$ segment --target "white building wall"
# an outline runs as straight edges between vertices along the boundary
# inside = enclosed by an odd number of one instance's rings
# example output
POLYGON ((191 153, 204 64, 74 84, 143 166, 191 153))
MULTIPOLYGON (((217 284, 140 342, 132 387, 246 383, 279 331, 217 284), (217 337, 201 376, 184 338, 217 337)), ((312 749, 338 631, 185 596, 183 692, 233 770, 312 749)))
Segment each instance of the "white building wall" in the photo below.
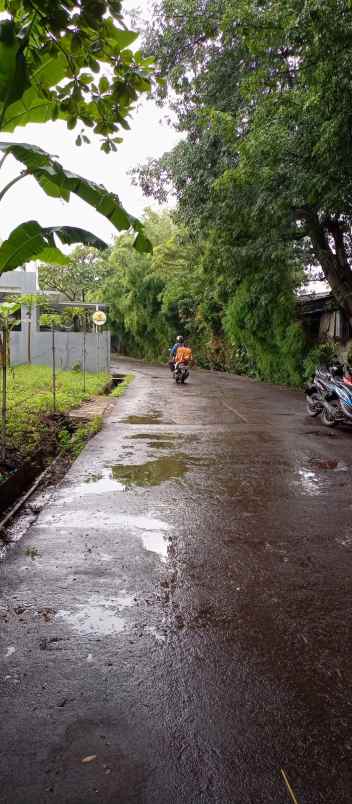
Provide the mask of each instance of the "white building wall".
MULTIPOLYGON (((29 312, 28 306, 22 305, 21 314, 21 330, 11 332, 10 339, 10 358, 12 366, 28 363, 28 343, 30 326, 30 341, 31 363, 41 365, 52 365, 52 332, 39 331, 38 320, 38 311, 35 304, 29 312), (30 312, 31 323, 29 324, 27 316, 30 312)), ((55 333, 56 367, 60 370, 70 370, 79 363, 83 369, 83 348, 84 336, 82 332, 59 332, 55 333)), ((86 370, 90 372, 110 371, 110 353, 111 335, 110 330, 96 333, 86 333, 85 343, 86 363, 86 370)), ((0 274, 0 289, 8 293, 38 293, 37 272, 20 269, 13 271, 0 274)))
POLYGON ((37 285, 37 274, 33 271, 25 271, 22 269, 18 269, 0 274, 0 293, 2 289, 7 292, 13 292, 26 294, 32 293, 34 294, 38 292, 37 285))

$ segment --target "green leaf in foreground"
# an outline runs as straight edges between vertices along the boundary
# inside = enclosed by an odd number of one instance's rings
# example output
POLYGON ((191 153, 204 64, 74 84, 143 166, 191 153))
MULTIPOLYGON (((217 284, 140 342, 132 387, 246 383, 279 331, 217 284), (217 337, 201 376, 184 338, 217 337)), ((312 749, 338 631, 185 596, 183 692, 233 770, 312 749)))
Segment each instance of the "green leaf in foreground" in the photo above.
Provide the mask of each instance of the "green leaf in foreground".
POLYGON ((133 243, 134 248, 140 253, 153 253, 153 247, 150 241, 142 231, 141 231, 136 234, 133 243))
POLYGON ((44 262, 58 263, 62 265, 69 263, 69 258, 60 251, 55 242, 55 236, 64 244, 83 243, 101 249, 108 247, 105 243, 91 233, 76 227, 54 227, 44 228, 36 221, 29 221, 16 227, 7 239, 0 247, 0 273, 12 270, 31 260, 38 259, 44 262))
MULTIPOLYGON (((116 194, 109 191, 103 186, 64 169, 52 156, 39 147, 23 143, 12 143, 0 142, 0 151, 4 154, 10 154, 23 164, 40 185, 45 193, 50 196, 63 198, 67 203, 70 199, 70 194, 73 193, 90 205, 109 220, 119 231, 133 228, 138 233, 135 242, 135 248, 140 252, 149 252, 153 249, 143 230, 142 224, 125 210, 116 194)), ((84 240, 80 242, 88 242, 84 240)))

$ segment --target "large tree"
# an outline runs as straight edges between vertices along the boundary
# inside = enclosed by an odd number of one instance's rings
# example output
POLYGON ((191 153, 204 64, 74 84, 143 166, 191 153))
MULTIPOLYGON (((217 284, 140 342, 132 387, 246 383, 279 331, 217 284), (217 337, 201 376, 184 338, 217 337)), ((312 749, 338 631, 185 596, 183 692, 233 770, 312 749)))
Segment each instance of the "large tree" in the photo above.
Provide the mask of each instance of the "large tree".
POLYGON ((308 0, 303 4, 295 0, 284 3, 275 0, 261 5, 247 1, 240 4, 240 13, 236 16, 229 3, 224 25, 225 35, 232 36, 234 25, 238 25, 249 52, 257 63, 251 82, 246 83, 248 70, 241 80, 247 96, 246 114, 242 109, 236 120, 236 128, 245 131, 239 138, 239 168, 224 178, 238 188, 249 187, 256 189, 256 203, 249 212, 254 223, 271 228, 274 236, 284 227, 294 239, 306 234, 311 247, 312 256, 320 265, 337 299, 351 319, 352 315, 351 232, 352 216, 351 193, 352 169, 351 147, 352 97, 351 69, 352 65, 352 8, 348 0, 334 0, 327 5, 308 0))
POLYGON ((284 260, 297 277, 297 264, 319 263, 336 297, 351 319, 352 315, 351 234, 352 215, 351 202, 351 124, 352 8, 348 0, 333 0, 328 5, 309 0, 302 4, 299 0, 269 0, 262 4, 251 0, 240 0, 235 4, 227 0, 164 0, 158 6, 147 37, 147 46, 157 52, 168 79, 180 128, 187 135, 173 153, 165 156, 160 162, 147 165, 141 172, 142 185, 147 192, 162 193, 169 182, 176 192, 180 211, 190 222, 208 229, 224 250, 223 264, 232 265, 235 272, 246 275, 251 266, 265 273, 268 260, 280 266, 284 260))

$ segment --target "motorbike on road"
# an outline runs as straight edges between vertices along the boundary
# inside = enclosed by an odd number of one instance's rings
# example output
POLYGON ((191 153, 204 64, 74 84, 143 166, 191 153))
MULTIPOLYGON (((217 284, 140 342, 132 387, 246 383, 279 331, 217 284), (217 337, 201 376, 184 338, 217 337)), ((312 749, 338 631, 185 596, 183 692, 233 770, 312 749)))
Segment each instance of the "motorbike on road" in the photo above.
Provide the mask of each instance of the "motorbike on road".
POLYGON ((188 364, 184 363, 180 363, 175 366, 174 373, 174 377, 177 384, 184 384, 185 382, 188 378, 190 374, 190 368, 188 364))
POLYGON ((169 347, 169 367, 172 373, 175 380, 176 384, 184 384, 187 379, 189 378, 190 374, 191 361, 186 360, 183 362, 176 363, 175 357, 172 357, 172 351, 169 347))
POLYGON ((350 372, 345 372, 344 366, 336 361, 333 365, 326 367, 318 367, 315 374, 313 381, 306 389, 305 393, 306 399, 306 407, 308 415, 312 417, 316 417, 320 414, 322 423, 328 427, 332 427, 339 423, 345 423, 352 424, 352 381, 350 372))

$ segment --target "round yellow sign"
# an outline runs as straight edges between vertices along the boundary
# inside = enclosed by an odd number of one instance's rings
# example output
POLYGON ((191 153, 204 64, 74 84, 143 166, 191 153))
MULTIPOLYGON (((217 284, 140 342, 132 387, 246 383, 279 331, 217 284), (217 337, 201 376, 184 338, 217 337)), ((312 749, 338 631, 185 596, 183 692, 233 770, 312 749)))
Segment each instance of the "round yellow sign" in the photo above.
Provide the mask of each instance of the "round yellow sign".
POLYGON ((107 317, 106 319, 106 314, 102 311, 98 310, 96 311, 95 311, 92 317, 93 321, 96 326, 102 326, 106 323, 107 317))

